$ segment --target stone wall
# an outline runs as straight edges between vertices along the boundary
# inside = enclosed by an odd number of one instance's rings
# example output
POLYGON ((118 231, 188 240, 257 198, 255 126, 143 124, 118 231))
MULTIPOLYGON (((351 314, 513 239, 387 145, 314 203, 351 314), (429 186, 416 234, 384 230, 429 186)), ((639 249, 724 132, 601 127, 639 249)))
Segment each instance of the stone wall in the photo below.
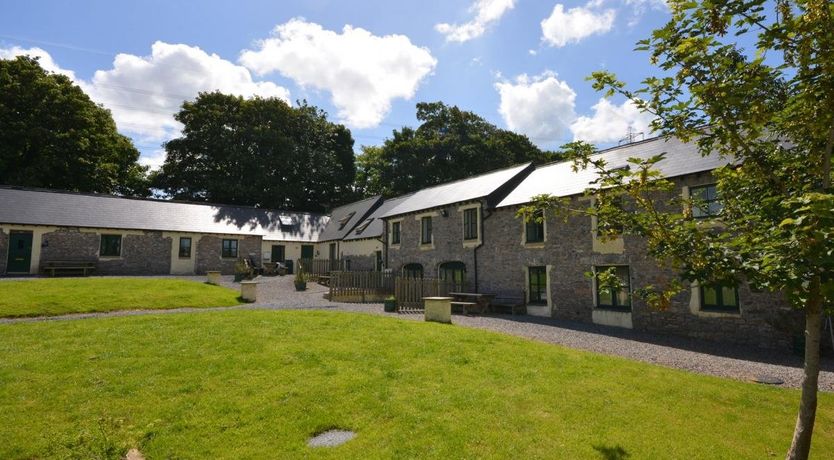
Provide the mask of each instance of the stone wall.
POLYGON ((0 274, 5 274, 6 270, 6 266, 8 258, 8 244, 10 235, 6 233, 0 228, 0 274))
MULTIPOLYGON (((82 260, 95 261, 97 265, 97 274, 104 275, 157 275, 170 274, 171 248, 171 238, 163 237, 161 232, 148 231, 138 234, 134 232, 122 234, 121 253, 119 257, 99 258, 100 240, 100 233, 81 231, 76 228, 61 228, 56 231, 44 234, 41 251, 40 264, 54 260, 82 260)), ((106 233, 119 234, 118 230, 106 233)))
POLYGON ((259 264, 262 259, 262 242, 260 236, 232 236, 226 237, 205 235, 196 243, 196 253, 195 274, 204 274, 208 271, 219 271, 223 274, 234 274, 234 268, 238 258, 222 258, 222 239, 238 239, 238 257, 247 257, 252 256, 254 260, 259 264))
POLYGON ((376 255, 369 255, 365 256, 359 255, 347 255, 342 257, 350 271, 371 271, 375 269, 376 261, 375 263, 376 255))
MULTIPOLYGON (((552 265, 550 282, 553 316, 566 319, 591 322, 594 309, 594 290, 592 280, 584 275, 597 265, 628 265, 633 289, 651 284, 661 285, 675 277, 675 273, 659 267, 647 254, 645 243, 640 237, 623 236, 623 252, 603 253, 595 250, 591 219, 587 217, 571 217, 568 221, 549 215, 546 224, 547 242, 536 248, 522 244, 522 221, 515 217, 517 207, 496 210, 485 222, 485 244, 478 255, 483 285, 488 289, 498 290, 525 289, 525 266, 552 265)), ((790 310, 781 294, 752 292, 745 283, 739 286, 741 313, 716 315, 700 312, 697 298, 693 301, 691 291, 676 296, 669 311, 655 311, 639 300, 633 300, 631 319, 634 329, 655 332, 683 335, 707 340, 747 344, 769 348, 789 346, 797 321, 796 314, 790 310)), ((676 181, 679 188, 674 193, 680 194, 682 185, 692 186, 711 182, 708 174, 696 174, 676 181)), ((572 204, 576 206, 587 206, 589 202, 577 197, 572 204)))
POLYGON ((401 237, 399 247, 389 247, 387 252, 387 267, 397 272, 401 271, 404 265, 411 263, 418 263, 422 265, 424 276, 429 277, 437 277, 439 265, 444 262, 460 261, 466 265, 467 277, 470 283, 474 282, 474 248, 463 246, 463 213, 458 211, 458 204, 433 211, 437 214, 432 217, 433 243, 432 248, 420 245, 421 233, 421 222, 419 218, 420 214, 413 214, 402 216, 400 233, 401 237), (441 215, 442 209, 446 211, 446 218, 441 215))

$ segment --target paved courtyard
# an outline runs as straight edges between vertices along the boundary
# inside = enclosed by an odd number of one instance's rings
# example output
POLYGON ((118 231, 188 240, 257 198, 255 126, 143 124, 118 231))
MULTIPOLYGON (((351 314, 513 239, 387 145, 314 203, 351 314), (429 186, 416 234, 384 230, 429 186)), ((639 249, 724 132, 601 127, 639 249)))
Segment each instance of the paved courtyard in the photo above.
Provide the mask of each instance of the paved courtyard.
MULTIPOLYGON (((627 358, 704 374, 748 381, 761 376, 774 377, 784 381, 782 386, 795 388, 800 385, 802 376, 802 359, 786 351, 763 350, 747 347, 719 344, 681 337, 644 333, 628 330, 546 318, 538 318, 522 315, 508 315, 468 316, 454 315, 453 320, 454 325, 490 330, 563 346, 627 358)), ((258 278, 258 303, 221 309, 321 309, 381 315, 404 320, 422 320, 422 315, 385 313, 381 304, 353 304, 328 301, 325 297, 328 291, 326 287, 310 282, 306 291, 298 292, 293 288, 293 276, 258 278)), ((108 313, 78 314, 47 318, 0 319, 0 323, 86 318, 90 317, 211 311, 217 309, 179 309, 163 311, 123 311, 108 313)), ((834 392, 834 360, 826 357, 820 377, 820 390, 834 392)), ((239 290, 239 284, 233 282, 232 277, 223 277, 223 285, 239 290)), ((205 277, 180 277, 202 282, 205 277)))

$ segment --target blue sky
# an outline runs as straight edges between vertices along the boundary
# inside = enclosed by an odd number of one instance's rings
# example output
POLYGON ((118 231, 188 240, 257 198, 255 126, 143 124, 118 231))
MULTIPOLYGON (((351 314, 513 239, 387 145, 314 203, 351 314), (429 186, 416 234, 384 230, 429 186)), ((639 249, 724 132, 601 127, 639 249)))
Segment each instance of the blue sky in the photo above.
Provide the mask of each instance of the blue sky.
POLYGON ((621 100, 602 101, 585 79, 593 70, 608 69, 634 84, 654 72, 645 53, 632 52, 635 42, 669 19, 663 0, 610 0, 570 1, 538 0, 355 1, 319 0, 295 1, 159 1, 124 2, 112 1, 67 1, 6 2, 0 21, 0 58, 26 53, 40 56, 45 67, 68 74, 97 101, 112 110, 120 131, 133 138, 146 164, 157 165, 163 158, 160 143, 177 135, 179 127, 170 116, 185 98, 193 98, 198 91, 215 89, 250 96, 254 94, 308 100, 351 128, 357 145, 376 145, 401 125, 415 125, 414 106, 416 102, 440 100, 477 113, 499 126, 529 135, 536 144, 551 149, 578 137, 605 146, 624 136, 629 128, 644 132, 649 118, 621 100))

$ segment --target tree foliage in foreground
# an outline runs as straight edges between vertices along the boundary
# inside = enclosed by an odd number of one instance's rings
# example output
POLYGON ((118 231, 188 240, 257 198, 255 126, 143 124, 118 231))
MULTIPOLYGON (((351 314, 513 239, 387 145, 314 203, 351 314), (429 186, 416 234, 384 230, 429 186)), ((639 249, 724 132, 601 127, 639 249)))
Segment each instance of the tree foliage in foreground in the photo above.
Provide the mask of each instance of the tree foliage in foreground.
POLYGON ((478 174, 526 162, 543 163, 555 159, 554 153, 540 150, 525 136, 498 128, 476 114, 439 102, 417 104, 417 119, 422 123, 415 129, 407 127, 393 131, 392 137, 384 142, 382 146, 365 146, 357 159, 358 167, 357 188, 367 195, 381 194, 387 196, 396 196, 440 183, 469 177, 478 174))
MULTIPOLYGON (((669 1, 673 19, 638 45, 667 76, 647 78, 640 89, 631 90, 611 73, 598 72, 593 75, 595 89, 624 95, 655 116, 654 130, 697 143, 702 154, 720 154, 737 164, 714 171, 724 208, 716 223, 694 221, 690 210, 697 202, 662 201, 673 187, 655 168, 665 158, 662 154, 647 160, 631 159, 631 170, 612 168, 581 143, 567 146, 577 168, 594 168, 600 177, 588 192, 597 199, 593 213, 609 228, 621 228, 646 238, 650 255, 680 273, 680 277, 664 286, 644 286, 635 293, 657 309, 667 308, 670 298, 693 281, 717 285, 747 282, 756 288, 784 293, 794 307, 804 311, 806 322, 805 374, 794 437, 786 458, 806 459, 809 455, 816 412, 822 318, 834 305, 834 195, 832 191, 831 155, 834 144, 834 6, 828 1, 717 0, 709 2, 669 1), (757 48, 750 53, 737 44, 745 40, 757 48), (677 213, 666 209, 685 209, 677 213)), ((566 201, 542 195, 537 202, 521 211, 524 216, 538 208, 565 209, 566 201)))
POLYGON ((138 164, 139 154, 130 139, 118 133, 110 112, 95 103, 66 76, 45 71, 34 57, 21 56, 7 60, 0 60, 0 184, 48 188, 75 191, 110 193, 145 196, 149 193, 145 177, 146 169, 138 164))
POLYGON ((154 184, 174 199, 296 210, 321 211, 352 199, 355 174, 353 140, 349 130, 342 125, 329 122, 324 111, 304 103, 294 108, 278 98, 256 98, 250 99, 214 92, 200 94, 195 101, 185 102, 175 118, 184 125, 181 137, 168 141, 165 145, 167 157, 159 172, 155 174, 154 184))

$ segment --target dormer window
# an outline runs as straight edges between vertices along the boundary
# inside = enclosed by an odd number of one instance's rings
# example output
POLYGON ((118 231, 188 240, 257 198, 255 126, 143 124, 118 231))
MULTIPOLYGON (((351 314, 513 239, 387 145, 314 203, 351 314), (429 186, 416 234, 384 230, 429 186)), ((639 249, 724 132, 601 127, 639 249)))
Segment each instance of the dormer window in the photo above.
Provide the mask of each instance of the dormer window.
POLYGON ((343 230, 345 227, 355 214, 355 212, 352 212, 342 218, 338 221, 340 226, 338 230, 343 230))
POLYGON ((363 223, 358 226, 355 232, 356 235, 360 235, 371 223, 374 219, 372 218, 368 218, 370 219, 366 219, 363 223))

